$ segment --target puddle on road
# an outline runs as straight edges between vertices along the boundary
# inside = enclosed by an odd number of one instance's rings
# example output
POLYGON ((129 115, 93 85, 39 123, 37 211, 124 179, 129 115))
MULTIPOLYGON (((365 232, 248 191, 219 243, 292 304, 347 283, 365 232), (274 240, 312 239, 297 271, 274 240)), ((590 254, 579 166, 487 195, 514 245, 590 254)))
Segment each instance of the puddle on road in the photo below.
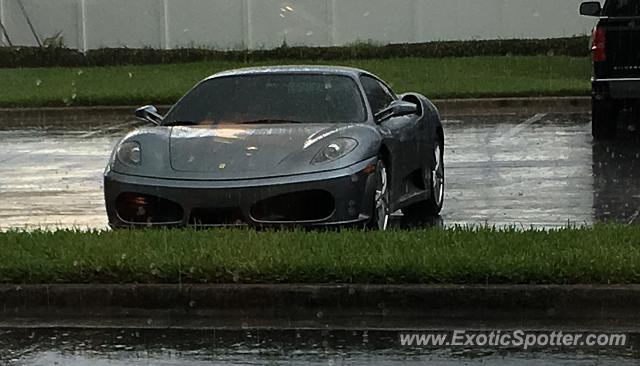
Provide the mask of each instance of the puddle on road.
POLYGON ((270 331, 170 330, 136 330, 22 329, 18 330, 0 330, 0 362, 12 365, 225 365, 233 364, 252 365, 447 365, 590 365, 599 364, 638 365, 640 354, 637 350, 637 336, 630 337, 634 343, 625 347, 594 350, 558 349, 523 351, 511 349, 400 348, 398 332, 393 331, 307 330, 270 331))
POLYGON ((59 227, 96 228, 105 228, 107 223, 104 211, 102 188, 102 173, 112 149, 123 131, 107 134, 97 134, 89 138, 80 137, 87 131, 75 131, 36 129, 0 131, 0 224, 3 229, 10 228, 36 227, 49 228, 59 227))
MULTIPOLYGON (((624 137, 619 142, 592 144, 590 133, 589 116, 545 115, 532 121, 530 116, 463 117, 455 123, 445 124, 446 145, 446 196, 442 219, 444 225, 503 225, 550 227, 572 225, 587 225, 606 220, 628 223, 640 221, 640 148, 634 138, 624 137)), ((125 134, 127 125, 96 125, 82 130, 76 124, 69 128, 53 127, 21 128, 0 130, 0 229, 19 228, 107 228, 102 191, 102 173, 112 148, 120 137, 125 134)), ((404 227, 401 219, 395 218, 395 226, 404 227)))

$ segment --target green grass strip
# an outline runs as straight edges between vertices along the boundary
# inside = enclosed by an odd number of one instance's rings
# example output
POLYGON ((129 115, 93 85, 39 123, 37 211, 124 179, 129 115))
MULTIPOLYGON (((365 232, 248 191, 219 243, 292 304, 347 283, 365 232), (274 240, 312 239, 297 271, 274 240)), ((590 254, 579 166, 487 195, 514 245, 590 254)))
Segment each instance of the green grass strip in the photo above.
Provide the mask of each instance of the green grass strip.
POLYGON ((228 230, 183 230, 75 232, 71 231, 41 232, 0 232, 0 282, 9 283, 276 283, 469 284, 607 284, 640 283, 640 226, 599 225, 594 228, 522 231, 514 229, 428 229, 412 231, 373 232, 353 231, 331 232, 228 230))
POLYGON ((588 95, 590 88, 590 60, 584 57, 550 56, 483 56, 485 57, 376 59, 344 61, 267 61, 250 63, 218 61, 182 64, 99 67, 0 69, 0 106, 11 107, 67 106, 76 105, 119 105, 172 104, 198 81, 218 71, 241 67, 286 64, 331 64, 358 67, 372 72, 389 82, 397 92, 415 91, 432 98, 543 96, 588 95))

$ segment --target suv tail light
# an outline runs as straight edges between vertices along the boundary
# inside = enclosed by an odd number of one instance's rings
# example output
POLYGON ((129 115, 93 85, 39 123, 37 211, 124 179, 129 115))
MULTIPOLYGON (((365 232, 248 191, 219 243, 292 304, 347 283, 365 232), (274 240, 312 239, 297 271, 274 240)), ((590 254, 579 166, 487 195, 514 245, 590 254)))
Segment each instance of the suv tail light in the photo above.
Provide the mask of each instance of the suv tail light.
POLYGON ((592 58, 594 62, 601 62, 606 61, 607 56, 606 55, 606 33, 605 29, 596 27, 593 31, 592 38, 592 58))

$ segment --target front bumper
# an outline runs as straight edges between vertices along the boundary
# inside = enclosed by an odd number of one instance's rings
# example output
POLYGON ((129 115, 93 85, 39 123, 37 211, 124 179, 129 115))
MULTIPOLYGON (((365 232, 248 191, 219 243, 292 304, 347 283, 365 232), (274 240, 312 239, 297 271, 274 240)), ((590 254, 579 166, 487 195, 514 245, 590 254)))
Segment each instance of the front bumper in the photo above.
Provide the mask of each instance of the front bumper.
POLYGON ((592 93, 593 97, 599 100, 610 99, 640 99, 640 78, 612 78, 600 79, 592 78, 592 93))
POLYGON ((124 175, 108 170, 104 177, 105 202, 110 226, 114 228, 124 227, 175 226, 219 226, 242 225, 265 226, 315 226, 360 224, 368 221, 372 212, 375 190, 374 174, 366 169, 377 163, 377 158, 372 158, 343 169, 325 172, 281 177, 243 180, 216 181, 164 179, 124 175))

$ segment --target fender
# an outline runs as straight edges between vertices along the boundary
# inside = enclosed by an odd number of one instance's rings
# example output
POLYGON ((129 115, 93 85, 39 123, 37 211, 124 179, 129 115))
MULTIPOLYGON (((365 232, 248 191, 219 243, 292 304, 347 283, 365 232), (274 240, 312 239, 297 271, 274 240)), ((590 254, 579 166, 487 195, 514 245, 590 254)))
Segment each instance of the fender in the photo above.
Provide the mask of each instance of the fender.
POLYGON ((407 92, 398 96, 401 100, 410 102, 416 104, 419 108, 420 121, 421 125, 420 129, 424 131, 424 141, 428 150, 420 153, 428 154, 429 158, 431 164, 435 164, 435 158, 428 153, 436 147, 432 143, 436 141, 439 132, 443 141, 445 137, 440 117, 440 114, 436 106, 426 97, 418 93, 412 92, 407 92))

